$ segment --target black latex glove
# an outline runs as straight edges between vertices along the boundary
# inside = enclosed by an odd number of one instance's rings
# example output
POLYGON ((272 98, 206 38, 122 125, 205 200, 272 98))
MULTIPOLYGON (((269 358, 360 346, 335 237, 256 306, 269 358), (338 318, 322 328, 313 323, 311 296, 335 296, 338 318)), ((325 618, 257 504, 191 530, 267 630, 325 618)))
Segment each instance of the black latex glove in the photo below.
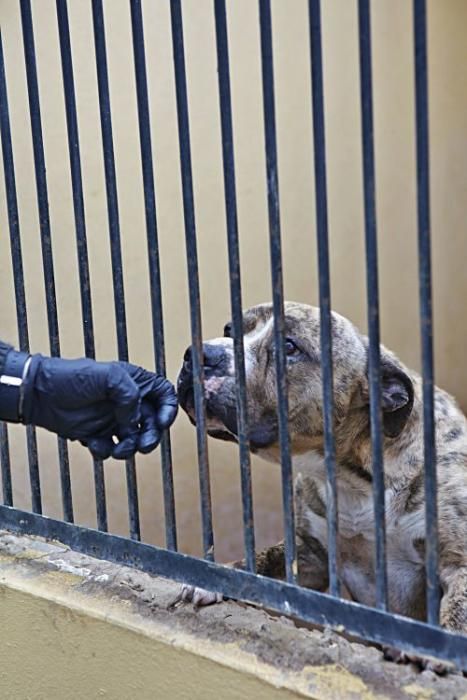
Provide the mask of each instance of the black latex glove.
POLYGON ((137 452, 148 453, 159 444, 162 431, 170 426, 176 417, 178 406, 175 390, 169 381, 140 367, 124 362, 98 362, 88 359, 69 360, 33 355, 23 387, 22 419, 24 423, 43 427, 65 438, 79 440, 88 447, 95 457, 103 459, 112 456, 118 459, 127 459, 137 452))

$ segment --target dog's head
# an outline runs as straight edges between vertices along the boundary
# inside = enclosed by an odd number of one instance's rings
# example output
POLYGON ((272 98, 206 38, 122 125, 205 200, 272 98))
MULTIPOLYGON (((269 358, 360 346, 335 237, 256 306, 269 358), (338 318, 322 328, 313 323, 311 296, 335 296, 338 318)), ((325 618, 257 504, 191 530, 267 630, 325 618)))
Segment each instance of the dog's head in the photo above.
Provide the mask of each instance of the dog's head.
MULTIPOLYGON (((285 305, 285 345, 288 377, 289 425, 292 454, 299 454, 313 449, 321 450, 323 445, 323 406, 322 393, 319 308, 287 301, 285 305)), ((271 304, 262 304, 247 310, 243 317, 244 346, 250 446, 252 450, 274 460, 278 459, 278 432, 273 309, 271 304)), ((333 312, 332 323, 334 398, 336 440, 352 441, 369 435, 368 342, 347 319, 333 312)), ((203 344, 204 384, 208 433, 215 438, 235 441, 237 433, 236 400, 236 385, 232 326, 229 322, 224 329, 224 337, 211 340, 203 344)), ((414 395, 412 382, 407 372, 394 356, 382 348, 381 362, 382 374, 382 404, 384 433, 389 438, 396 438, 402 432, 411 413, 414 395)), ((193 423, 195 422, 193 390, 192 355, 190 347, 185 354, 184 361, 178 380, 179 402, 193 423)))

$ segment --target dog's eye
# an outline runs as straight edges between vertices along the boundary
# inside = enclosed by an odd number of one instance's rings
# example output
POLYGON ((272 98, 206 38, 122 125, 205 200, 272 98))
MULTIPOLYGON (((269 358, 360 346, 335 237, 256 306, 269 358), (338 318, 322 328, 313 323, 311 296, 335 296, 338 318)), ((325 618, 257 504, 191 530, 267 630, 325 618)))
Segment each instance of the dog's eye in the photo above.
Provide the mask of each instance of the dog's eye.
POLYGON ((224 337, 230 338, 232 333, 232 323, 230 322, 224 326, 224 337))
POLYGON ((292 356, 297 354, 301 351, 299 349, 293 340, 289 338, 286 338, 285 343, 285 351, 287 356, 292 356))

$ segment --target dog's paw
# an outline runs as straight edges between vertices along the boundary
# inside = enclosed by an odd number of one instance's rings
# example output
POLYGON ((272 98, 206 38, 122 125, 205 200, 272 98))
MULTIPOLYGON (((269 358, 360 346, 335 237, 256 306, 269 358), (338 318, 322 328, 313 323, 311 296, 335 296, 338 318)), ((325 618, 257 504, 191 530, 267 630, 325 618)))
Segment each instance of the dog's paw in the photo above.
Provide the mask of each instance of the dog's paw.
POLYGON ((444 662, 434 658, 428 657, 424 657, 408 653, 394 647, 383 647, 383 653, 384 659, 399 664, 413 664, 421 670, 429 670, 439 675, 445 675, 454 669, 453 665, 448 662, 444 662))
POLYGON ((184 584, 176 597, 169 607, 174 607, 183 603, 193 603, 195 608, 207 606, 213 604, 223 602, 223 594, 216 592, 212 592, 205 589, 184 584))

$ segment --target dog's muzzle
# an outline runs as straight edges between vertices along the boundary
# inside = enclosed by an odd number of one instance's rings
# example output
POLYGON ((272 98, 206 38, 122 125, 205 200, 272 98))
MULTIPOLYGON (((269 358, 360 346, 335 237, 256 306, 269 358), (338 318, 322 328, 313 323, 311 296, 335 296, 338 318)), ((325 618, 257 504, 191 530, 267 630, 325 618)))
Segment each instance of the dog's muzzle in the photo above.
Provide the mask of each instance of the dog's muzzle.
MULTIPOLYGON (((229 341, 217 340, 211 343, 203 343, 203 366, 204 382, 203 387, 206 409, 207 431, 210 436, 218 439, 236 442, 238 432, 236 406, 236 381, 233 366, 233 346, 229 346, 229 341)), ((268 411, 259 416, 250 415, 250 422, 248 435, 251 452, 276 444, 278 438, 276 417, 274 411, 268 411)), ((192 349, 188 348, 185 353, 183 365, 178 378, 177 386, 179 402, 182 408, 187 414, 192 424, 196 426, 195 406, 193 384, 193 360, 192 349)))
MULTIPOLYGON (((204 381, 204 395, 206 402, 206 410, 208 433, 214 437, 232 441, 236 432, 236 423, 235 400, 230 386, 226 386, 228 380, 229 385, 233 385, 234 377, 230 374, 231 370, 232 359, 225 345, 216 343, 203 343, 203 357, 202 357, 204 381)), ((195 408, 193 384, 193 350, 191 346, 186 350, 183 360, 183 364, 177 382, 177 389, 179 402, 193 424, 196 424, 195 417, 195 408)))
MULTIPOLYGON (((203 343, 203 371, 205 383, 207 383, 214 378, 226 378, 229 365, 229 360, 224 346, 203 343)), ((177 388, 180 405, 187 411, 193 408, 193 348, 190 346, 186 351, 184 355, 182 368, 177 381, 177 388)))

